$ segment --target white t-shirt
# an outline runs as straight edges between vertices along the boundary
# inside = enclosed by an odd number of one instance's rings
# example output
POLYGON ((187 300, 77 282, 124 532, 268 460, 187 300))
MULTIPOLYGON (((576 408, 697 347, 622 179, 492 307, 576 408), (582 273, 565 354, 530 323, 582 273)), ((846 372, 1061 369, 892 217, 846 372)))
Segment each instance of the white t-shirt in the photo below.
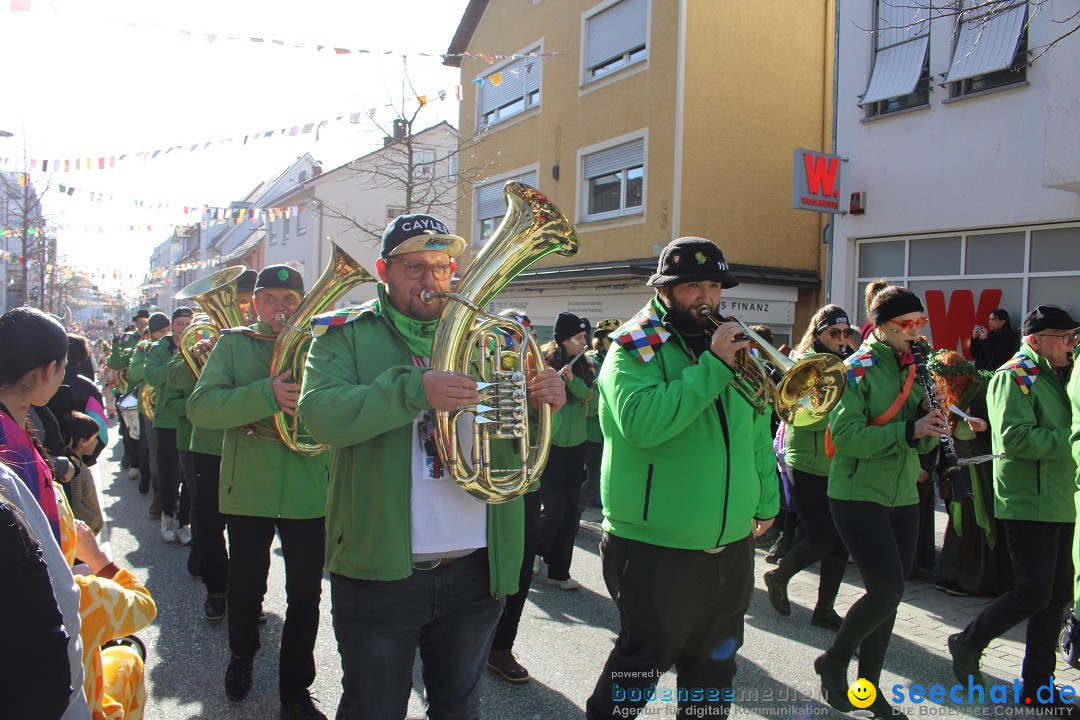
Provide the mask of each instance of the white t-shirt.
MULTIPOLYGON (((441 464, 431 432, 434 412, 429 411, 420 414, 412 424, 412 485, 411 494, 412 550, 414 561, 459 556, 487 545, 487 506, 460 487, 441 464)), ((461 451, 471 459, 472 445, 472 414, 463 414, 458 422, 461 451)))

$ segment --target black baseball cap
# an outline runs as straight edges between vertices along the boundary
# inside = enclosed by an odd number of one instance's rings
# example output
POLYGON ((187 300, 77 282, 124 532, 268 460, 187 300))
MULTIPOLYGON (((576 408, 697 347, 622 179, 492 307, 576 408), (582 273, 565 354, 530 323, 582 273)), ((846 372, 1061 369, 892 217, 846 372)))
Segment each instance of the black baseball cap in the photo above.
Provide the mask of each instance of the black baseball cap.
POLYGON ((254 287, 255 292, 264 289, 280 289, 293 290, 302 296, 305 294, 303 280, 301 274, 290 266, 282 264, 274 264, 266 267, 259 272, 254 287))
POLYGON ((445 252, 455 258, 465 251, 467 246, 464 239, 450 233, 445 224, 432 216, 424 214, 400 215, 388 224, 382 236, 382 258, 387 259, 393 256, 411 252, 428 251, 438 251, 445 252))
POLYGON ((1064 331, 1075 330, 1080 326, 1065 310, 1056 305, 1039 305, 1025 316, 1022 325, 1022 335, 1026 336, 1047 330, 1060 330, 1064 331))

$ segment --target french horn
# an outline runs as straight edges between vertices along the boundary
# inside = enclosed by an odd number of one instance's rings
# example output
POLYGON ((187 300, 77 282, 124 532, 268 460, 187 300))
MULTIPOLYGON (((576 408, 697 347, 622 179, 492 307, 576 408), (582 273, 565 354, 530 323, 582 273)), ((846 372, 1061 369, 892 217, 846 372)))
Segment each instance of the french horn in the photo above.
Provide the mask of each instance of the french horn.
POLYGON ((490 313, 485 309, 505 286, 524 270, 551 253, 573 257, 580 247, 572 224, 542 193, 522 183, 508 182, 503 189, 508 208, 501 223, 463 275, 454 292, 437 293, 425 289, 420 298, 425 302, 447 299, 433 339, 431 368, 476 377, 481 404, 434 413, 434 440, 445 467, 459 485, 477 499, 492 505, 507 502, 527 492, 539 479, 547 462, 551 439, 551 408, 541 403, 535 443, 530 445, 529 410, 526 399, 527 372, 544 367, 544 358, 530 332, 519 321, 490 313), (517 444, 519 467, 499 468, 492 463, 490 441, 507 439, 517 444), (465 413, 473 413, 471 462, 466 462, 458 437, 458 418, 465 413), (501 350, 504 334, 519 334, 523 339, 516 362, 504 363, 501 350))

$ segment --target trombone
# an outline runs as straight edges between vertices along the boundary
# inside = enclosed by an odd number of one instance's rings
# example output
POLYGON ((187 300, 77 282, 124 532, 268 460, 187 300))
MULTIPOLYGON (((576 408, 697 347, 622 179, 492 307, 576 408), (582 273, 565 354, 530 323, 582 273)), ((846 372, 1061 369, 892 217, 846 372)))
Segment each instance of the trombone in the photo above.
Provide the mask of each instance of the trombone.
POLYGON ((824 418, 838 402, 846 386, 846 374, 842 360, 829 353, 814 353, 798 361, 786 357, 744 323, 733 316, 718 321, 709 305, 703 304, 696 309, 699 315, 706 318, 717 328, 724 322, 737 322, 743 331, 742 339, 747 339, 783 377, 778 383, 774 383, 763 363, 744 348, 736 354, 733 381, 734 389, 760 414, 771 406, 787 424, 798 427, 812 424, 824 418))

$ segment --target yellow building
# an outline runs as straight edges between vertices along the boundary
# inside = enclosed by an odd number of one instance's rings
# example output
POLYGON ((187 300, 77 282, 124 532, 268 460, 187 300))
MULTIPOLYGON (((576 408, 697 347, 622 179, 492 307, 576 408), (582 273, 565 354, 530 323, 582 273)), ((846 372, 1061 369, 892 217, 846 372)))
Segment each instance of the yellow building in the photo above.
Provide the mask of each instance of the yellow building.
POLYGON ((463 92, 459 126, 463 141, 482 129, 483 139, 464 152, 459 162, 483 169, 484 179, 461 193, 458 230, 477 249, 503 216, 502 183, 519 178, 539 188, 575 223, 582 249, 576 257, 551 259, 525 273, 499 296, 496 307, 522 307, 537 325, 550 325, 558 312, 566 309, 593 320, 632 315, 652 293, 643 283, 654 270, 659 249, 675 237, 698 234, 720 245, 742 285, 725 292, 726 312, 772 326, 780 341, 800 330, 818 304, 824 258, 819 214, 790 209, 793 148, 828 150, 831 123, 833 2, 714 0, 471 0, 448 50, 447 63, 461 67, 463 92), (463 53, 505 56, 493 63, 463 53))

